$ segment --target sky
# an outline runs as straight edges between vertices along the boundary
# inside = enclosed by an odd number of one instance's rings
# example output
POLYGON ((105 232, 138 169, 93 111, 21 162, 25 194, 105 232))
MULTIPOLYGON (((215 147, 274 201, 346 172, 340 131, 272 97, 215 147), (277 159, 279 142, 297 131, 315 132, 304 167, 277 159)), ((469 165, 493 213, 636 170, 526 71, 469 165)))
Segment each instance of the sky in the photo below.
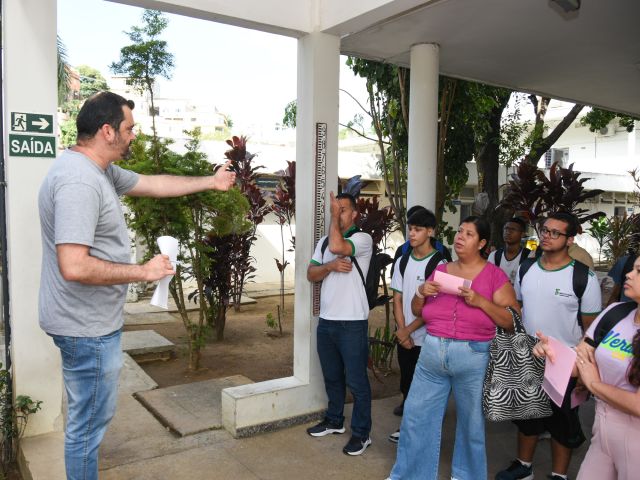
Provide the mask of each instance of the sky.
MULTIPOLYGON (((285 105, 296 98, 296 83, 297 43, 296 39, 166 13, 169 24, 162 37, 168 44, 168 49, 174 56, 175 69, 171 80, 161 82, 159 91, 161 95, 212 103, 222 112, 230 114, 236 128, 256 124, 270 127, 282 120, 285 105)), ((73 66, 88 65, 101 71, 107 80, 112 73, 108 65, 119 59, 121 47, 131 43, 125 32, 141 22, 142 9, 102 0, 58 0, 58 33, 66 47, 69 64, 73 66)), ((364 82, 343 65, 347 57, 341 57, 341 86, 363 100, 366 96, 364 82)), ((340 120, 344 123, 358 113, 358 107, 346 95, 341 94, 340 120)))

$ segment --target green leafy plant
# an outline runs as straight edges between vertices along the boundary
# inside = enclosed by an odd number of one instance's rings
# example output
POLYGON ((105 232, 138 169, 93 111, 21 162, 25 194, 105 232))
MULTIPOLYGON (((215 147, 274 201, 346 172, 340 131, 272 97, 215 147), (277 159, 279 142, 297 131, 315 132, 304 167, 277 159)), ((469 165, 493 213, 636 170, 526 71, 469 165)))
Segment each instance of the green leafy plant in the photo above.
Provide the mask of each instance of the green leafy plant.
POLYGON ((274 316, 270 311, 266 316, 265 321, 267 327, 273 330, 277 329, 278 327, 278 322, 274 316))
POLYGON ((605 256, 611 265, 630 250, 637 251, 640 238, 640 215, 635 214, 628 217, 626 215, 622 216, 612 216, 607 221, 607 227, 609 232, 606 238, 604 249, 605 256))
POLYGON ((369 331, 369 366, 375 374, 375 369, 383 370, 387 372, 391 370, 391 366, 393 357, 393 353, 395 345, 395 336, 388 324, 383 327, 379 327, 374 330, 373 335, 369 331))
POLYGON ((611 231, 610 227, 609 222, 606 217, 602 217, 595 219, 590 220, 590 228, 587 229, 587 232, 597 241, 598 245, 598 263, 601 263, 601 256, 603 248, 611 231))
POLYGON ((41 409, 42 401, 36 401, 25 395, 18 395, 12 403, 11 377, 9 371, 2 368, 2 363, 0 363, 0 462, 3 474, 6 474, 10 466, 16 459, 18 442, 24 433, 31 415, 35 414, 41 409))

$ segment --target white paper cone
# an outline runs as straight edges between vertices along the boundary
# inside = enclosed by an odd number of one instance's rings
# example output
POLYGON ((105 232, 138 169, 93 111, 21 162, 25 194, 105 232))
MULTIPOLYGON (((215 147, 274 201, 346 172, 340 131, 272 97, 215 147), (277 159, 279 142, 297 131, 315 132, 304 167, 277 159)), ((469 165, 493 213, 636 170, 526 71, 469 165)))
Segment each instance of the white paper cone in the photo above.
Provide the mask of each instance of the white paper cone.
MULTIPOLYGON (((168 275, 159 281, 151 300, 150 304, 164 309, 168 309, 169 284, 174 275, 168 275)), ((174 262, 174 266, 177 260, 178 246, 178 240, 170 236, 162 236, 157 239, 157 243, 161 253, 169 256, 171 262, 174 262)))

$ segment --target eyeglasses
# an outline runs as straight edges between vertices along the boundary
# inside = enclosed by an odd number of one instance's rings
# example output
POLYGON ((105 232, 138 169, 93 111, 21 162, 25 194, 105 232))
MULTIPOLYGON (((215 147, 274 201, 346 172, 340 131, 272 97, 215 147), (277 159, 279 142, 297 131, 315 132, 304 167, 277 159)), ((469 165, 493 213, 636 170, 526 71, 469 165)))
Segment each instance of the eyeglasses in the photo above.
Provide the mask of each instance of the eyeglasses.
POLYGON ((550 230, 546 227, 543 227, 539 229, 540 236, 544 237, 544 236, 548 235, 553 239, 558 239, 560 235, 561 236, 568 237, 568 235, 567 234, 554 229, 555 230, 550 230))

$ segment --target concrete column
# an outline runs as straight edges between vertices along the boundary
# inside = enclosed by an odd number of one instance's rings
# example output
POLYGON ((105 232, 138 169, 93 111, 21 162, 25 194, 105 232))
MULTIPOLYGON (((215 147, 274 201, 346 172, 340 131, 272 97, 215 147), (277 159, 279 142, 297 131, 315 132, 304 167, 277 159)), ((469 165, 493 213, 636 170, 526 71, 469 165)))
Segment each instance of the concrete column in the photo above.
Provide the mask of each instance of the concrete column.
MULTIPOLYGON (((329 190, 337 190, 337 163, 339 68, 340 42, 338 37, 319 33, 312 33, 298 40, 298 65, 296 193, 295 305, 294 320, 294 376, 255 384, 225 389, 222 395, 222 407, 223 423, 226 429, 236 436, 243 436, 280 425, 289 425, 310 419, 326 408, 326 395, 316 350, 316 335, 317 317, 312 316, 312 287, 306 278, 306 270, 314 250, 314 195, 316 184, 314 161, 316 154, 316 128, 319 123, 326 124, 326 165, 325 205, 328 206, 329 190)), ((319 216, 325 215, 325 224, 328 228, 327 207, 319 216)))
MULTIPOLYGON (((12 112, 34 113, 52 115, 55 122, 57 105, 56 23, 57 5, 56 0, 3 0, 3 17, 4 61, 3 65, 4 129, 4 154, 7 183, 7 225, 8 269, 9 281, 9 297, 12 335, 11 350, 13 365, 14 395, 29 395, 32 399, 43 401, 42 410, 29 418, 27 436, 53 431, 62 426, 61 415, 62 386, 60 356, 51 339, 38 326, 38 296, 41 260, 41 243, 37 201, 39 187, 53 159, 9 155, 9 134, 16 134, 11 129, 12 112)), ((54 122, 52 136, 57 130, 54 122)))
POLYGON ((419 44, 412 46, 410 54, 410 82, 408 151, 407 208, 420 204, 435 212, 437 157, 438 97, 439 55, 439 46, 434 44, 419 44))

